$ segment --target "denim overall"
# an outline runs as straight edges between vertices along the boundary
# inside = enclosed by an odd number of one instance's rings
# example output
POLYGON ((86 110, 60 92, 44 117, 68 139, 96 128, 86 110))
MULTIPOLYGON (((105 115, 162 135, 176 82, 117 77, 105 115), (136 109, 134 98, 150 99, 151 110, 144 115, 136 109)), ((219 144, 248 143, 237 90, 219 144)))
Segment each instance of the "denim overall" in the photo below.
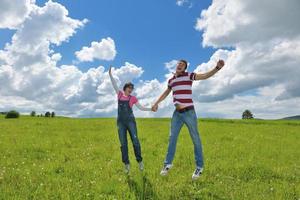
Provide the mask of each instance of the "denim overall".
POLYGON ((137 130, 135 118, 131 107, 130 106, 129 101, 130 103, 131 96, 130 96, 128 101, 120 100, 119 98, 118 103, 118 116, 117 121, 119 140, 120 140, 122 157, 122 162, 125 164, 129 164, 128 150, 127 131, 129 132, 131 140, 133 144, 134 151, 136 158, 137 161, 140 162, 142 161, 141 150, 140 143, 137 134, 137 130))

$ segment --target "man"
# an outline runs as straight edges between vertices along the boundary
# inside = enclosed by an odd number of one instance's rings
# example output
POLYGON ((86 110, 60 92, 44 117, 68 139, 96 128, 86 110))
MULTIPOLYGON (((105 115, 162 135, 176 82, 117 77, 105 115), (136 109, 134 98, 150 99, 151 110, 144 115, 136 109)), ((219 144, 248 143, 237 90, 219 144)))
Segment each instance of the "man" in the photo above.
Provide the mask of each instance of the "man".
POLYGON ((202 147, 197 124, 197 117, 194 108, 192 97, 192 85, 193 81, 202 80, 208 79, 218 72, 224 65, 224 60, 219 60, 215 68, 210 71, 206 73, 192 73, 186 72, 188 65, 187 61, 181 59, 177 64, 176 68, 176 72, 172 78, 168 82, 168 87, 152 107, 152 111, 157 111, 159 103, 163 101, 170 93, 172 90, 173 94, 173 102, 176 108, 173 114, 171 122, 171 128, 170 132, 168 149, 163 168, 161 171, 161 175, 165 176, 171 168, 176 149, 176 145, 179 133, 181 129, 184 124, 187 126, 194 145, 194 151, 196 164, 196 168, 192 176, 192 180, 197 180, 202 173, 203 169, 203 162, 202 147))

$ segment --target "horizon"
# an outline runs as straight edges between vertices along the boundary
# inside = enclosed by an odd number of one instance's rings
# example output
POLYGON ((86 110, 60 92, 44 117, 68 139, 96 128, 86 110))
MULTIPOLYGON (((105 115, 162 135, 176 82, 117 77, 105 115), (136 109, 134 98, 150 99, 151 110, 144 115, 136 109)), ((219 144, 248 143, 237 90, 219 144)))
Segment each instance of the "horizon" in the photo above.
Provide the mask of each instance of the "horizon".
MULTIPOLYGON (((73 119, 114 119, 115 117, 116 116, 106 117, 74 117, 70 116, 56 115, 55 111, 45 111, 47 112, 40 113, 36 113, 36 115, 34 116, 30 116, 30 113, 20 113, 20 116, 33 117, 44 117, 47 118, 47 117, 45 117, 45 113, 48 112, 52 113, 53 112, 55 113, 55 117, 61 117, 73 119), (42 115, 44 116, 41 116, 42 115)), ((254 118, 249 120, 265 120, 267 121, 286 120, 291 120, 291 119, 286 119, 289 118, 300 117, 300 115, 287 116, 280 118, 273 119, 261 118, 256 118, 254 114, 253 116, 253 117, 254 118)), ((244 120, 241 115, 241 117, 239 118, 227 118, 209 117, 198 117, 196 118, 202 120, 200 119, 225 120, 244 120)), ((136 119, 154 119, 158 118, 159 119, 169 119, 173 118, 171 116, 159 117, 143 117, 139 116, 141 117, 136 117, 136 119)), ((4 115, 10 111, 0 111, 0 115, 4 115)), ((246 119, 247 122, 249 119, 246 119)), ((52 118, 53 117, 49 117, 48 118, 52 118)), ((15 109, 14 111, 16 111, 15 109)))

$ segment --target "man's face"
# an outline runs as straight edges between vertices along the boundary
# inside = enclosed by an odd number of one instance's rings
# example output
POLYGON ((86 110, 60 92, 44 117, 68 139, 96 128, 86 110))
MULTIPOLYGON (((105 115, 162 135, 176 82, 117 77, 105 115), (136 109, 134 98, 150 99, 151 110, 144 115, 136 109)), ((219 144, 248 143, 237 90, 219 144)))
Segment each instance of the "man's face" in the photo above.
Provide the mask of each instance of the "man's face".
POLYGON ((186 66, 184 62, 180 61, 177 63, 176 69, 176 73, 181 73, 185 71, 186 66))

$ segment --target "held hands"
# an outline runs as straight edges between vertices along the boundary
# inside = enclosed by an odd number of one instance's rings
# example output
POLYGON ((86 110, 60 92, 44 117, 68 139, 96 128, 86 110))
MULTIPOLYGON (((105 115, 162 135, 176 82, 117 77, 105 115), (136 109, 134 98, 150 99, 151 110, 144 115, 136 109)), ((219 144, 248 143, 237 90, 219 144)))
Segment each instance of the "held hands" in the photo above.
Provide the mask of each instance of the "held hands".
POLYGON ((223 68, 225 64, 224 60, 219 60, 217 63, 216 68, 219 70, 223 68))
POLYGON ((151 109, 153 112, 157 112, 158 108, 158 105, 156 104, 154 104, 151 109))

